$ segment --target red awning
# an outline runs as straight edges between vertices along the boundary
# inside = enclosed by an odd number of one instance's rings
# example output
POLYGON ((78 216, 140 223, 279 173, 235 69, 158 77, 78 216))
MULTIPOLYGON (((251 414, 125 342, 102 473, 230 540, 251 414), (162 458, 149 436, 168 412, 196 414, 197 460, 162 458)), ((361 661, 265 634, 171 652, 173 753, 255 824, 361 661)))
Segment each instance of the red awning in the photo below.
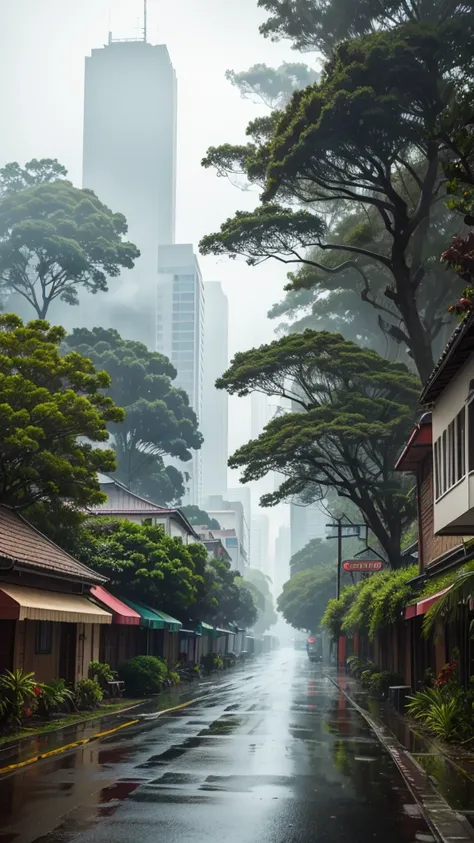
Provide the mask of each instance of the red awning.
POLYGON ((94 586, 91 590, 92 596, 111 610, 113 617, 113 623, 123 625, 132 625, 139 626, 141 622, 140 616, 137 612, 130 608, 117 598, 110 594, 107 590, 100 586, 94 586))
POLYGON ((410 619, 416 616, 420 616, 426 614, 437 601, 445 594, 449 591, 451 587, 448 587, 435 594, 424 599, 413 605, 407 607, 405 611, 405 619, 410 619))

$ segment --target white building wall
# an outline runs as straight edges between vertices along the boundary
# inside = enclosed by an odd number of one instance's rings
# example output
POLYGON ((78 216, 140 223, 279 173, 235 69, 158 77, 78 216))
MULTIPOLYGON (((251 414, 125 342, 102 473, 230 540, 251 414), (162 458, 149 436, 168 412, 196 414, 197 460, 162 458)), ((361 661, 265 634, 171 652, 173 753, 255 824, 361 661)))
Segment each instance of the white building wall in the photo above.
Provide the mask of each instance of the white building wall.
POLYGON ((220 282, 206 282, 204 286, 205 296, 204 340, 204 361, 203 374, 204 396, 202 408, 202 421, 201 430, 205 440, 202 449, 202 480, 203 498, 215 495, 224 495, 227 488, 228 432, 228 395, 226 391, 215 389, 215 382, 226 370, 229 362, 228 343, 228 300, 224 293, 220 282))

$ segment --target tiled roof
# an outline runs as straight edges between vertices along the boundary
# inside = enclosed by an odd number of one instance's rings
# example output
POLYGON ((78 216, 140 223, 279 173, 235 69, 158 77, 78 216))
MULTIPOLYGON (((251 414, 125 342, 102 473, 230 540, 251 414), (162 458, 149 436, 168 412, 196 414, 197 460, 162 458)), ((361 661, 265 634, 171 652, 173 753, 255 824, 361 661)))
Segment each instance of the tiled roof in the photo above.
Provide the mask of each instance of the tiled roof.
POLYGON ((440 396, 452 378, 462 367, 474 351, 474 314, 471 314, 458 324, 451 336, 432 372, 424 386, 420 400, 421 405, 431 404, 440 396))
POLYGON ((79 562, 42 534, 20 515, 7 507, 0 505, 0 558, 32 569, 39 573, 43 572, 87 583, 104 583, 106 579, 79 562))

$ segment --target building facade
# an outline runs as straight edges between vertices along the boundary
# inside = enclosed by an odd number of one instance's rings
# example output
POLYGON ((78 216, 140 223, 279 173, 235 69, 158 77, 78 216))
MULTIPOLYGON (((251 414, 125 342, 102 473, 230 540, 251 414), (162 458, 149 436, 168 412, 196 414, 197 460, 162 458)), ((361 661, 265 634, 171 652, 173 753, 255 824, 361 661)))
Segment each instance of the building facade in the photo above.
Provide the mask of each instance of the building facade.
MULTIPOLYGON (((192 244, 177 244, 160 247, 159 253, 155 319, 155 349, 169 358, 177 370, 175 385, 186 392, 200 424, 202 420, 203 404, 204 340, 204 319, 205 309, 204 286, 200 268, 192 244)), ((200 505, 202 500, 202 452, 197 450, 193 457, 192 463, 176 463, 178 468, 190 474, 185 502, 194 505, 200 505)))
POLYGON ((250 566, 261 571, 273 580, 273 573, 270 556, 270 537, 269 539, 270 526, 268 517, 264 514, 260 514, 252 518, 251 525, 251 540, 250 545, 251 549, 250 556, 250 566))
POLYGON ((93 50, 85 65, 84 139, 83 152, 83 186, 92 190, 114 211, 125 215, 129 228, 129 238, 142 252, 133 270, 123 272, 120 278, 110 280, 110 292, 94 296, 82 295, 80 305, 81 323, 89 328, 96 324, 96 313, 101 310, 101 326, 116 328, 124 337, 141 341, 153 350, 155 337, 155 316, 154 309, 159 245, 175 243, 177 128, 177 84, 175 72, 165 45, 154 46, 143 40, 114 41, 111 37, 107 46, 93 50))
POLYGON ((202 449, 202 490, 203 498, 213 495, 224 495, 227 488, 228 433, 228 395, 226 390, 217 390, 214 383, 226 370, 229 362, 228 339, 228 301, 220 282, 204 282, 205 304, 204 329, 203 401, 201 430, 205 440, 202 449))

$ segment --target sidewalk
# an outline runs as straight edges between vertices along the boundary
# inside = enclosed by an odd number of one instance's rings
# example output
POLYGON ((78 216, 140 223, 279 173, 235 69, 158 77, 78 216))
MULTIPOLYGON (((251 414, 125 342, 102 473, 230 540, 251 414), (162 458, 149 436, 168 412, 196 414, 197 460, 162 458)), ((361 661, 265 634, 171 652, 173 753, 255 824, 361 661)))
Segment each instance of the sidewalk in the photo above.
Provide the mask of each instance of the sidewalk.
POLYGON ((329 677, 370 722, 409 784, 417 800, 421 803, 443 839, 474 839, 474 792, 474 755, 463 751, 458 748, 440 744, 418 731, 415 723, 400 715, 387 703, 373 700, 358 682, 344 673, 335 673, 329 677), (450 820, 445 809, 448 805, 462 822, 462 830, 455 834, 449 833, 450 820), (439 818, 446 827, 445 832, 436 825, 439 818), (436 805, 436 793, 440 798, 436 805))

